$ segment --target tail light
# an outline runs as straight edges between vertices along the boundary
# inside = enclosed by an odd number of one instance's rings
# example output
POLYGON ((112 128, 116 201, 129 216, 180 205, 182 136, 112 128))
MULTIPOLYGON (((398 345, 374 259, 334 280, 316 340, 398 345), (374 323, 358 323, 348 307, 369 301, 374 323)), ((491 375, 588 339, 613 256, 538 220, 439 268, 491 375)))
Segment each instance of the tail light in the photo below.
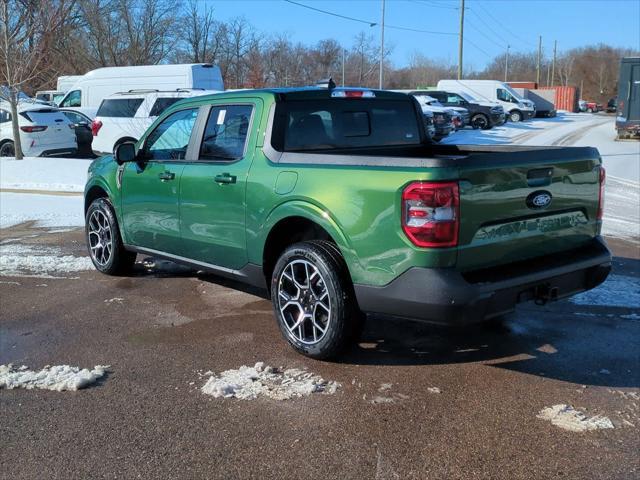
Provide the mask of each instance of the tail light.
POLYGON ((48 126, 21 126, 20 128, 23 132, 30 133, 41 132, 46 130, 48 126))
POLYGON ((331 92, 331 98, 375 98, 375 94, 373 91, 363 90, 336 90, 331 92))
POLYGON ((599 172, 599 198, 597 214, 596 219, 601 221, 603 218, 604 199, 605 189, 606 173, 604 167, 600 165, 599 172))
POLYGON ((99 131, 103 125, 103 124, 101 121, 97 120, 93 120, 91 126, 92 135, 95 137, 96 136, 98 136, 99 131))
POLYGON ((415 182, 408 185, 402 193, 402 224, 403 230, 412 243, 419 247, 449 247, 456 246, 458 242, 459 218, 459 188, 456 182, 433 183, 429 182, 415 182))

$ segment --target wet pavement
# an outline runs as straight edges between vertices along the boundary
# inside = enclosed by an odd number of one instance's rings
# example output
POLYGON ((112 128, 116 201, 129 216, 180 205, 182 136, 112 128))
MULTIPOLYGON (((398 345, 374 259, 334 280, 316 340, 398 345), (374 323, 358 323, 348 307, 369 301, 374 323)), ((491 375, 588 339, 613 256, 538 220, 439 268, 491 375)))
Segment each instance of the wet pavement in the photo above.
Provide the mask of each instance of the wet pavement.
MULTIPOLYGON (((373 478, 377 479, 472 478, 512 479, 555 478, 640 478, 640 310, 627 301, 640 286, 640 264, 637 245, 611 241, 615 255, 614 274, 627 280, 617 305, 559 302, 540 307, 526 303, 504 323, 452 329, 384 318, 368 318, 360 343, 335 362, 318 362, 298 355, 282 340, 269 303, 258 293, 230 282, 141 256, 133 276, 116 278, 89 271, 61 275, 69 278, 0 277, 0 364, 12 363, 38 369, 46 365, 110 365, 109 374, 89 389, 71 392, 32 390, 0 390, 0 478, 373 478), (303 368, 342 385, 334 395, 313 395, 288 401, 220 399, 201 394, 205 371, 219 372, 261 361, 274 366, 303 368), (541 409, 566 403, 590 415, 605 415, 615 428, 577 433, 565 430, 536 417, 541 409)), ((58 246, 64 254, 85 255, 82 231, 52 233, 24 226, 0 231, 0 241, 10 244, 58 246)))

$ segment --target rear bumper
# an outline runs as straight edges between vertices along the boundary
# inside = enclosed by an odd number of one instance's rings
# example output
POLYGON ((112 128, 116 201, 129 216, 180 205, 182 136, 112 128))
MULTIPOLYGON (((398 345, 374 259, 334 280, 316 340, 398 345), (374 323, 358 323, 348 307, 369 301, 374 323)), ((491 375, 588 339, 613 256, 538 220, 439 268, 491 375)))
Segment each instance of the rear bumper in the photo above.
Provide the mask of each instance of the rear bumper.
POLYGON ((534 300, 546 301, 570 296, 594 288, 606 279, 611 269, 611 255, 603 240, 599 236, 587 245, 578 249, 545 257, 494 268, 464 273, 452 269, 440 268, 432 269, 415 267, 408 270, 386 286, 378 287, 355 284, 355 291, 360 307, 363 311, 419 320, 440 324, 459 325, 474 323, 513 311, 518 303, 534 300))
POLYGON ((64 148, 50 149, 42 151, 42 152, 38 155, 43 157, 50 156, 55 156, 72 155, 76 154, 78 150, 77 147, 73 147, 75 148, 64 148))

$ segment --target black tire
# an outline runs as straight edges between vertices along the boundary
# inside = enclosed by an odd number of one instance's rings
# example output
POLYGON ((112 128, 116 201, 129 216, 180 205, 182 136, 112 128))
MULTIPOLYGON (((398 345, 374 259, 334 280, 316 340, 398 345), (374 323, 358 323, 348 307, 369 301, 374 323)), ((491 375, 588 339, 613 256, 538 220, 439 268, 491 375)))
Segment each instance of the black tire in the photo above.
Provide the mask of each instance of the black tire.
POLYGON ((317 359, 328 359, 337 356, 352 342, 362 326, 364 317, 358 308, 347 267, 337 247, 328 241, 315 240, 297 243, 289 247, 282 253, 275 266, 271 281, 271 297, 278 324, 283 335, 293 348, 303 355, 317 359), (317 300, 313 308, 313 301, 305 303, 310 294, 315 300, 316 292, 321 293, 327 292, 327 302, 330 312, 326 318, 326 323, 319 322, 325 329, 316 328, 316 312, 327 311, 325 306, 319 309, 317 300), (314 272, 309 278, 318 278, 315 287, 309 279, 305 284, 310 286, 305 290, 296 286, 291 278, 296 276, 295 269, 299 270, 303 265, 302 276, 308 265, 316 269, 319 276, 314 272), (296 323, 295 311, 308 315, 313 315, 313 318, 296 323), (297 290, 296 298, 287 298, 287 285, 297 290), (292 304, 289 308, 293 313, 286 309, 287 304, 292 304), (309 310, 302 310, 304 303, 309 310), (315 335, 321 333, 315 341, 315 335), (294 327, 300 322, 299 328, 294 327))
POLYGON ((509 113, 509 120, 512 122, 516 123, 522 121, 523 117, 522 113, 518 110, 514 110, 509 113))
POLYGON ((15 157, 15 146, 13 141, 7 141, 1 145, 0 148, 0 157, 15 157))
POLYGON ((136 253, 127 251, 124 247, 115 214, 112 206, 106 197, 94 200, 88 209, 85 218, 85 237, 90 257, 96 269, 102 273, 109 275, 117 275, 124 274, 130 271, 135 263, 136 253), (110 233, 96 232, 95 226, 100 225, 104 228, 106 223, 110 233), (110 250, 106 245, 99 248, 98 243, 103 246, 103 241, 110 242, 110 250))
POLYGON ((471 124, 475 127, 473 128, 479 128, 483 130, 491 129, 491 125, 489 119, 486 115, 480 113, 475 115, 474 115, 471 120, 471 124))

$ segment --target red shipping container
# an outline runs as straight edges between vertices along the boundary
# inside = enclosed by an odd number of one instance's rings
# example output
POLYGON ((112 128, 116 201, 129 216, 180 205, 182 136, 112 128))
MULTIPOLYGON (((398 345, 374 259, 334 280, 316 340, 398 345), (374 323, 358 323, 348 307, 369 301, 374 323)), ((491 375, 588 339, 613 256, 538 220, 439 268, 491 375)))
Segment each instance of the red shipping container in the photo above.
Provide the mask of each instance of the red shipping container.
POLYGON ((533 90, 538 89, 537 82, 525 81, 515 81, 513 82, 507 82, 507 84, 514 88, 521 88, 533 90))
POLYGON ((569 86, 550 86, 548 87, 542 87, 539 89, 550 89, 555 90, 555 101, 554 103, 556 110, 565 110, 571 112, 578 112, 578 107, 579 93, 577 87, 569 86))

